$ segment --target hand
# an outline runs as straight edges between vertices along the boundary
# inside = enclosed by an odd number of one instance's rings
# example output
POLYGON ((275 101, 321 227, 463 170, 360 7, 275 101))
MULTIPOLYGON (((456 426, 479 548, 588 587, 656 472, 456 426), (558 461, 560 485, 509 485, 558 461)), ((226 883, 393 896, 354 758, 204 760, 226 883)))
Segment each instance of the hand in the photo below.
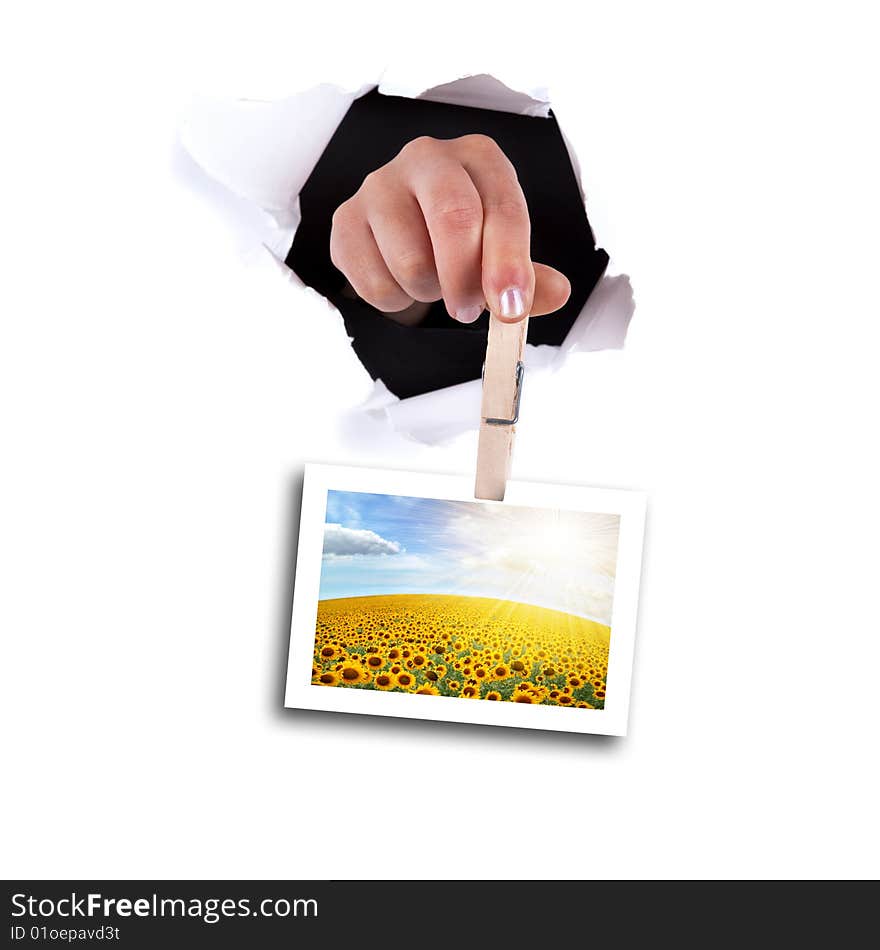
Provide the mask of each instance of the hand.
POLYGON ((409 142, 392 161, 367 176, 357 193, 338 208, 333 217, 330 247, 332 261, 362 299, 401 322, 412 323, 413 303, 443 300, 450 316, 464 324, 475 321, 486 306, 502 320, 514 323, 528 314, 541 315, 560 309, 571 294, 567 277, 549 266, 533 263, 530 256, 530 223, 527 205, 513 166, 491 137, 474 134, 446 141, 424 136, 409 142))

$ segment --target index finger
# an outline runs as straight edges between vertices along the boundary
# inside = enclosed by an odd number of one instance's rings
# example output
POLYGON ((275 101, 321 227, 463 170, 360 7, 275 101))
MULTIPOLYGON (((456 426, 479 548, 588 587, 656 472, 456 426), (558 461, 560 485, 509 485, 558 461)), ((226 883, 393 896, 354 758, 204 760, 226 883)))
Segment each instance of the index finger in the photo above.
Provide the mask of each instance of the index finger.
POLYGON ((489 309, 503 320, 515 323, 531 312, 534 298, 535 278, 530 246, 530 222, 527 204, 513 165, 494 140, 484 135, 472 135, 458 140, 462 147, 460 153, 462 163, 480 195, 483 209, 482 262, 482 286, 489 309))

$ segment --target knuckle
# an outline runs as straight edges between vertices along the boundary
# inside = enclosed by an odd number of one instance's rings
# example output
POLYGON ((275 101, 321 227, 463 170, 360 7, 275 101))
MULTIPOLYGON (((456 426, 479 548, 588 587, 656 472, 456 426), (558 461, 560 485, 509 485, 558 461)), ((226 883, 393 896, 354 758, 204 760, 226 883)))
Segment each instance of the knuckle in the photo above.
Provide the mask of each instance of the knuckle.
POLYGON ((347 268, 347 253, 346 240, 335 227, 331 233, 330 244, 330 258, 332 263, 336 268, 345 273, 347 268))
POLYGON ((422 135, 411 140, 403 146, 399 154, 400 156, 419 159, 436 150, 440 144, 439 140, 427 135, 422 135))
POLYGON ((343 224, 349 219, 352 210, 351 199, 349 199, 338 206, 332 216, 332 225, 335 227, 343 224))
POLYGON ((331 234, 330 249, 330 256, 331 262, 336 268, 344 273, 346 268, 345 261, 344 250, 340 241, 331 234))
POLYGON ((329 249, 331 261, 339 270, 346 272, 351 248, 357 243, 355 222, 357 213, 350 206, 342 205, 334 213, 332 218, 329 249))
POLYGON ((462 144, 475 154, 482 156, 490 156, 503 155, 501 148, 494 139, 487 135, 479 133, 475 133, 461 137, 462 144))
POLYGON ((395 262, 394 269, 406 286, 424 289, 434 284, 436 280, 433 262, 424 254, 420 252, 402 253, 395 262))
POLYGON ((442 229, 456 234, 467 233, 482 227, 483 209, 478 203, 467 201, 457 202, 440 202, 433 209, 433 216, 442 229))
POLYGON ((374 302, 387 299, 395 292, 388 280, 374 274, 367 272, 360 275, 357 287, 360 295, 374 302))
POLYGON ((509 195, 493 200, 487 209, 495 215, 510 222, 520 222, 525 219, 528 220, 528 209, 525 201, 523 197, 514 195, 509 195))
POLYGON ((369 197, 385 187, 388 180, 387 166, 383 166, 372 171, 365 176, 358 191, 355 196, 356 199, 369 199, 369 197))
POLYGON ((354 225, 357 214, 355 199, 351 198, 339 205, 333 213, 331 221, 331 232, 339 235, 343 235, 350 231, 354 225))
POLYGON ((360 296, 374 306, 381 310, 395 310, 404 304, 404 297, 397 285, 386 278, 367 273, 362 275, 355 288, 360 296))

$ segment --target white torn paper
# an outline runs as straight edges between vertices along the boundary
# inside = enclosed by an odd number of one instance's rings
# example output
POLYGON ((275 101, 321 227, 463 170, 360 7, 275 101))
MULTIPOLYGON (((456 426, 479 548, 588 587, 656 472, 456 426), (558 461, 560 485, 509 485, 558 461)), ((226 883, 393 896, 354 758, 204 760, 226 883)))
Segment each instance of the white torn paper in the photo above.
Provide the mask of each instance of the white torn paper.
MULTIPOLYGON (((352 91, 326 83, 276 102, 253 100, 201 100, 193 104, 181 127, 181 144, 202 169, 236 195, 260 208, 266 214, 266 229, 260 236, 263 247, 282 263, 288 252, 300 219, 299 193, 352 102, 377 86, 372 82, 352 91)), ((401 435, 434 446, 479 426, 480 380, 401 400, 390 393, 381 380, 376 380, 371 396, 355 410, 385 423, 401 435)), ((596 286, 561 347, 526 346, 527 389, 540 384, 541 375, 561 370, 571 353, 622 348, 634 305, 629 278, 607 272, 596 286)), ((476 74, 438 85, 425 86, 404 75, 387 70, 377 85, 382 93, 537 116, 548 116, 550 104, 546 89, 513 89, 488 74, 476 74)), ((579 182, 579 168, 575 152, 566 138, 566 144, 579 182)), ((341 325, 343 316, 331 306, 341 325)))
POLYGON ((412 77, 401 77, 394 73, 386 72, 379 84, 379 91, 384 94, 421 99, 436 102, 508 112, 514 114, 541 117, 547 117, 550 110, 549 96, 546 89, 514 90, 494 77, 485 73, 462 77, 454 81, 426 88, 413 81, 412 77))

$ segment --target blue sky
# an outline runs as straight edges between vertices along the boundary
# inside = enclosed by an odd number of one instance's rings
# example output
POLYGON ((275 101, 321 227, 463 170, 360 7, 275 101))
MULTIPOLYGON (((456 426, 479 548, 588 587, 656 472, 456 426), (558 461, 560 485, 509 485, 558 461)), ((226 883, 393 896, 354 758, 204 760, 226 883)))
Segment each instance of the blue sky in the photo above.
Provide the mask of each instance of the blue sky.
POLYGON ((443 593, 495 597, 546 606, 610 623, 619 522, 618 516, 422 498, 329 490, 327 501, 320 593, 321 599, 396 593, 443 593))

